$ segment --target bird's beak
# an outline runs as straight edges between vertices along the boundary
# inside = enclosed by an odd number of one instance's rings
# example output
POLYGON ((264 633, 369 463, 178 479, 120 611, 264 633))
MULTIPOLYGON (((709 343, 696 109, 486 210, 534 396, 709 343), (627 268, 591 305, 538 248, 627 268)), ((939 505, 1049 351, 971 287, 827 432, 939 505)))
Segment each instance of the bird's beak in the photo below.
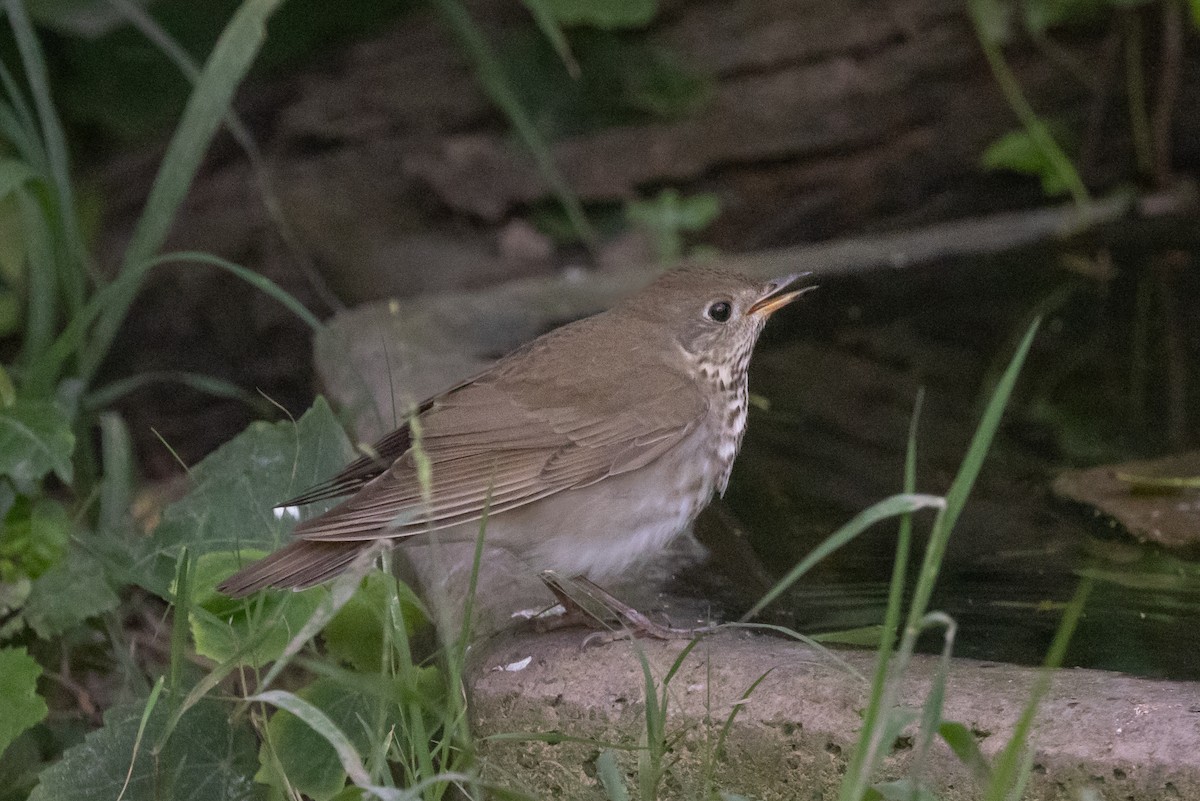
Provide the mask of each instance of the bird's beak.
POLYGON ((772 281, 766 285, 763 296, 750 306, 747 313, 751 315, 758 314, 768 316, 775 311, 787 305, 805 293, 816 288, 816 285, 807 286, 796 290, 786 291, 789 286, 801 278, 811 273, 802 273, 789 275, 772 281))

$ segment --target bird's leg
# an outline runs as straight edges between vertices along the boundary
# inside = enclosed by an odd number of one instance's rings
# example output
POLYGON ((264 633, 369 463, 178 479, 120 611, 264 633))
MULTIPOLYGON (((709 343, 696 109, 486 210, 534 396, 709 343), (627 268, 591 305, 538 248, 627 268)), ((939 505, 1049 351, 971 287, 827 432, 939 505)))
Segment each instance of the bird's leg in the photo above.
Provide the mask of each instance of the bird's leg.
POLYGON ((597 632, 585 638, 584 645, 604 643, 626 638, 644 636, 663 640, 680 639, 692 639, 715 631, 717 627, 713 625, 685 628, 672 627, 656 623, 639 611, 621 601, 606 590, 585 577, 581 576, 574 579, 585 587, 591 595, 615 613, 626 625, 624 630, 597 632))
POLYGON ((552 571, 544 571, 540 577, 544 584, 564 610, 563 614, 554 616, 546 616, 545 612, 533 619, 538 631, 547 632, 564 628, 585 626, 592 628, 607 628, 603 620, 579 604, 565 589, 559 576, 552 571))
POLYGON ((567 611, 553 623, 553 629, 580 624, 602 629, 585 638, 584 646, 603 643, 633 637, 651 637, 664 640, 675 639, 689 639, 714 631, 716 627, 675 628, 656 623, 639 611, 618 599, 606 590, 584 576, 577 576, 571 580, 573 586, 584 591, 589 597, 617 616, 625 626, 619 630, 612 630, 604 621, 581 605, 566 591, 557 575, 547 570, 542 576, 542 580, 567 611))

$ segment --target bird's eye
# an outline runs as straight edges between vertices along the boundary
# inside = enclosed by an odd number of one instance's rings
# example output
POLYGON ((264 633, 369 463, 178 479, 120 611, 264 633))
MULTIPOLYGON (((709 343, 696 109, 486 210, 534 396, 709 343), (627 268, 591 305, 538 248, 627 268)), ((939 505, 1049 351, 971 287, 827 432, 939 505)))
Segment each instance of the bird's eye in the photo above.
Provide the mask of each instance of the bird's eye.
POLYGON ((716 322, 723 323, 729 320, 732 310, 731 305, 725 301, 718 301, 711 304, 708 308, 706 313, 709 318, 716 322))

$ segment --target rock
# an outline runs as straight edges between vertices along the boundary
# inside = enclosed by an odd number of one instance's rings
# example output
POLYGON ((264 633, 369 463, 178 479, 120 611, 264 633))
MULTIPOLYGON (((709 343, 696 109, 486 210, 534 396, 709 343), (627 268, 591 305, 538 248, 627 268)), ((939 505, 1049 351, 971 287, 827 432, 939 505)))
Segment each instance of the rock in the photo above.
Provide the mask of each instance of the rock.
MULTIPOLYGON (((671 744, 658 799, 702 798, 706 778, 719 790, 765 801, 835 797, 856 743, 869 690, 866 680, 806 645, 729 631, 706 638, 687 657, 669 684, 665 736, 671 744), (719 751, 715 745, 734 709, 739 711, 719 751)), ((595 776, 594 763, 600 750, 612 751, 628 789, 636 788, 638 751, 604 747, 603 742, 635 747, 645 735, 643 655, 662 695, 661 683, 684 644, 646 641, 580 649, 581 634, 564 632, 554 636, 525 636, 499 643, 478 656, 471 685, 472 730, 480 737, 486 777, 505 783, 519 777, 523 789, 539 798, 608 799, 595 776), (552 732, 582 741, 542 742, 487 738, 509 732, 552 732)), ((1090 797, 1148 801, 1171 798, 1200 798, 1200 715, 1194 683, 1141 680, 1103 671, 1074 670, 1056 672, 1031 734, 1033 774, 1022 798, 1028 801, 1090 797)), ((943 718, 967 726, 985 757, 992 761, 1010 739, 1040 673, 1036 669, 956 658, 948 670, 943 718)), ((939 800, 960 801, 982 797, 972 771, 936 740, 921 767, 921 776, 939 800)), ((915 656, 902 682, 898 702, 916 716, 941 668, 935 656, 915 656)), ((909 775, 917 762, 911 725, 891 747, 878 782, 909 775)), ((870 675, 875 657, 863 651, 838 654, 861 675, 870 675)))
POLYGON ((1054 481, 1053 490, 1060 497, 1093 507, 1098 515, 1106 515, 1139 540, 1177 549, 1200 547, 1200 451, 1192 451, 1157 459, 1137 461, 1064 472, 1054 481))

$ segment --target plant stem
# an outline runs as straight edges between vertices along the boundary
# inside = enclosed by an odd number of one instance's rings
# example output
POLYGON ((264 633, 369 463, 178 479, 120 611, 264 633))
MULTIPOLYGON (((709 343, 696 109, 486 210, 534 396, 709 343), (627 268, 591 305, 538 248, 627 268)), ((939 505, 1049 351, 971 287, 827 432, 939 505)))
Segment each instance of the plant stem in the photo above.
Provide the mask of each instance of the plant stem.
POLYGON ((492 49, 459 0, 432 0, 434 5, 460 42, 464 50, 474 63, 477 76, 489 98, 501 109, 531 154, 543 179, 549 186, 563 208, 573 229, 589 250, 594 251, 598 240, 596 231, 588 220, 579 200, 554 162, 549 146, 534 124, 513 89, 501 64, 492 49))
POLYGON ((1031 106, 1014 74, 1002 55, 998 42, 989 34, 982 18, 984 12, 977 1, 969 3, 970 15, 989 66, 1006 100, 1026 131, 1068 189, 1076 205, 1082 209, 1090 204, 1091 198, 1077 170, 1050 133, 1046 125, 1031 106))
POLYGON ((1125 77, 1132 138, 1138 175, 1143 178, 1150 177, 1154 163, 1149 120, 1146 104, 1143 59, 1143 33, 1139 18, 1133 10, 1126 10, 1121 15, 1122 25, 1125 30, 1125 77))

